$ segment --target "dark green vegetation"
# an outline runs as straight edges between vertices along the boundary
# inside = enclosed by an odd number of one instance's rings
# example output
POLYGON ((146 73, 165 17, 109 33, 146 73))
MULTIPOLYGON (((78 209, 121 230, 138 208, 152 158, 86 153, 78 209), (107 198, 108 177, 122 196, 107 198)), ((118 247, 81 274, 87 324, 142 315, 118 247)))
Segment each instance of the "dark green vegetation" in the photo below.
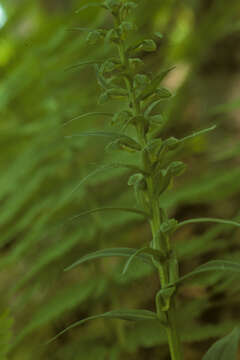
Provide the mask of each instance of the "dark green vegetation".
MULTIPOLYGON (((45 342, 67 326, 83 318, 119 308, 154 310, 154 296, 158 288, 158 278, 150 267, 135 259, 125 276, 120 275, 125 262, 119 258, 100 259, 64 273, 63 269, 85 254, 98 249, 120 247, 141 248, 151 239, 148 226, 139 214, 120 212, 96 212, 84 217, 73 217, 85 210, 102 207, 133 207, 135 199, 126 179, 136 171, 130 168, 103 167, 86 180, 85 176, 102 164, 134 161, 134 155, 103 150, 108 139, 100 138, 65 137, 94 129, 110 131, 120 131, 106 114, 81 118, 62 126, 67 121, 83 113, 95 111, 111 113, 121 110, 119 102, 95 105, 100 92, 95 82, 95 74, 92 67, 77 67, 67 71, 63 69, 84 60, 108 58, 113 53, 110 44, 86 44, 87 33, 77 27, 111 27, 112 19, 103 12, 91 7, 75 16, 74 10, 84 3, 72 2, 65 8, 53 3, 24 1, 8 9, 9 20, 1 32, 1 129, 1 200, 1 306, 3 314, 0 319, 4 343, 8 342, 12 317, 14 322, 9 359, 116 359, 124 357, 130 359, 169 358, 163 328, 154 321, 131 323, 115 320, 97 320, 71 330, 46 347, 41 347, 45 342), (5 311, 9 307, 10 317, 5 311)), ((161 199, 170 215, 181 221, 194 217, 206 216, 238 220, 239 188, 239 92, 237 78, 239 71, 239 55, 237 45, 239 41, 239 1, 232 1, 230 5, 223 1, 200 1, 174 1, 141 1, 135 12, 138 31, 130 40, 135 42, 151 37, 154 32, 161 32, 165 37, 157 39, 158 51, 153 54, 143 51, 141 55, 149 69, 154 73, 173 64, 177 66, 166 79, 166 84, 176 95, 162 108, 166 122, 164 137, 173 136, 179 138, 215 123, 218 127, 214 132, 191 139, 178 155, 188 165, 188 169, 161 199)), ((239 323, 239 282, 236 275, 213 271, 191 279, 179 289, 178 319, 187 359, 200 359, 215 339, 228 333, 239 323)), ((239 260, 238 229, 224 224, 198 223, 181 228, 173 237, 180 263, 181 276, 210 259, 239 260)))

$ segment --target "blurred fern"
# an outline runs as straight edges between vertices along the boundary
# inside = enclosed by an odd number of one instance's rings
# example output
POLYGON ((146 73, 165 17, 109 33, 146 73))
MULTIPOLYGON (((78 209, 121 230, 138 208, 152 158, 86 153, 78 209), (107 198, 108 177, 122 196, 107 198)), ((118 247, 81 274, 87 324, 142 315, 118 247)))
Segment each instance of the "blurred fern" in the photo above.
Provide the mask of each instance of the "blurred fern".
MULTIPOLYGON (((62 273, 63 268, 81 256, 100 247, 140 246, 150 235, 142 220, 133 214, 99 214, 102 234, 92 218, 78 220, 73 224, 65 224, 65 220, 93 205, 88 200, 90 191, 98 206, 131 206, 133 198, 130 192, 123 194, 124 182, 132 172, 127 169, 113 169, 93 177, 78 187, 79 182, 93 169, 92 161, 99 164, 113 161, 111 153, 102 151, 102 142, 75 139, 71 142, 63 137, 92 128, 109 128, 109 122, 100 116, 77 120, 61 128, 62 124, 84 112, 95 110, 97 92, 94 75, 90 68, 64 71, 68 66, 79 62, 79 58, 104 58, 109 56, 109 46, 85 47, 86 31, 67 31, 73 27, 108 27, 110 19, 93 7, 74 16, 74 10, 89 2, 69 1, 69 10, 49 12, 44 1, 34 2, 27 0, 21 3, 2 0, 8 19, 1 31, 0 53, 4 55, 7 45, 10 50, 5 64, 1 64, 1 105, 0 140, 2 151, 0 155, 1 177, 0 181, 1 235, 1 309, 10 306, 14 319, 14 334, 25 335, 11 354, 13 360, 50 358, 69 359, 82 355, 87 360, 96 357, 95 350, 88 351, 95 346, 105 358, 110 344, 113 358, 119 356, 145 358, 145 349, 148 357, 163 356, 148 348, 157 340, 152 324, 145 325, 152 337, 144 338, 143 325, 137 324, 123 329, 128 344, 122 347, 115 325, 93 323, 82 330, 45 349, 43 354, 37 354, 34 349, 77 318, 109 309, 113 300, 113 294, 127 306, 137 307, 152 306, 152 294, 158 284, 150 275, 152 270, 135 262, 124 280, 118 277, 123 260, 116 259, 85 266, 69 275, 62 273), (68 304, 70 289, 78 286, 80 280, 91 282, 98 275, 107 281, 101 283, 105 293, 93 282, 97 291, 94 301, 81 297, 81 288, 70 311, 55 313, 53 305, 48 314, 49 320, 41 324, 36 321, 34 329, 27 334, 24 329, 42 309, 46 309, 51 299, 68 304), (130 289, 138 294, 138 299, 133 301, 126 293, 130 289), (148 279, 148 286, 141 291, 139 284, 148 279), (103 336, 98 335, 100 326, 103 336)), ((139 34, 130 36, 136 42, 157 31, 164 34, 163 39, 157 38, 158 55, 142 54, 150 70, 156 72, 170 63, 176 63, 175 78, 166 78, 166 85, 178 90, 175 97, 164 109, 169 118, 165 134, 180 137, 196 128, 203 128, 210 119, 205 117, 207 108, 219 110, 211 115, 219 125, 213 143, 205 135, 201 152, 196 154, 192 144, 188 145, 188 153, 183 149, 181 154, 191 168, 171 193, 166 194, 163 200, 170 214, 176 214, 183 219, 190 213, 199 216, 203 208, 207 215, 231 218, 238 210, 239 197, 238 144, 236 122, 232 121, 233 112, 227 113, 217 106, 223 104, 236 106, 229 97, 235 82, 237 69, 234 65, 229 68, 237 54, 237 15, 239 11, 239 1, 233 0, 230 7, 223 1, 213 1, 210 12, 205 1, 185 2, 176 6, 176 2, 140 2, 135 16, 139 34), (188 30, 180 36, 178 42, 174 42, 174 32, 187 22, 188 30), (236 144, 236 149, 230 157, 225 157, 225 151, 229 146, 229 139, 236 144), (227 47, 226 58, 220 52, 227 47), (180 79, 186 64, 187 73, 180 79), (217 147, 218 160, 214 159, 217 147)), ((192 296, 192 287, 202 286, 206 291, 206 307, 199 306, 196 323, 189 319, 189 329, 199 329, 202 347, 209 336, 221 336, 236 324, 237 320, 233 313, 239 298, 236 279, 227 280, 211 274, 208 285, 205 277, 190 282, 183 287, 181 297, 183 315, 188 306, 183 303, 192 296), (226 328, 204 316, 207 306, 221 320, 227 319, 226 328), (207 291, 212 285, 216 297, 223 295, 223 302, 228 300, 230 311, 224 310, 225 305, 217 304, 207 291), (209 327, 212 332, 200 330, 209 327), (226 295, 234 293, 232 300, 226 295)), ((239 260, 238 232, 223 226, 206 225, 207 234, 203 236, 198 226, 185 229, 176 236, 177 249, 181 257, 181 268, 184 273, 212 256, 239 260), (196 255, 196 263, 191 260, 196 255)), ((109 105, 108 111, 122 110, 121 105, 109 105)), ((164 346, 160 349, 164 355, 164 346)))

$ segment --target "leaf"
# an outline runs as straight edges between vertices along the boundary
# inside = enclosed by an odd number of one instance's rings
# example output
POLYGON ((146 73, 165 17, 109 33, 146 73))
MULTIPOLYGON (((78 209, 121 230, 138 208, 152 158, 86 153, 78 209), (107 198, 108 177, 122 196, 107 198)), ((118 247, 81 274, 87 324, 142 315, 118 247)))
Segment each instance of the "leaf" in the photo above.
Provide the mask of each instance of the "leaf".
POLYGON ((80 119, 90 116, 99 116, 97 115, 104 116, 108 116, 112 117, 113 115, 113 113, 103 112, 90 112, 88 113, 82 114, 71 119, 63 123, 62 126, 65 126, 74 121, 80 119))
POLYGON ((161 87, 159 88, 157 88, 155 92, 157 97, 158 97, 158 99, 162 100, 170 98, 172 95, 172 94, 167 88, 161 87))
POLYGON ((88 174, 83 178, 80 181, 71 191, 68 196, 71 196, 74 192, 78 190, 81 185, 85 183, 88 179, 96 175, 97 173, 102 172, 106 170, 108 170, 120 168, 125 168, 130 169, 134 171, 138 171, 144 174, 146 174, 146 172, 142 169, 138 167, 135 165, 120 163, 108 163, 110 164, 106 164, 102 165, 94 170, 88 174))
POLYGON ((215 218, 194 218, 196 219, 191 219, 183 221, 179 223, 178 222, 177 228, 181 227, 185 225, 193 223, 197 223, 210 222, 223 224, 240 227, 240 223, 231 220, 227 220, 215 218))
POLYGON ((48 344, 55 340, 60 336, 71 329, 83 324, 84 323, 91 320, 103 318, 112 319, 116 319, 132 321, 154 320, 159 320, 156 313, 148 310, 115 310, 104 313, 86 318, 74 323, 66 328, 51 339, 46 343, 48 344))
POLYGON ((163 34, 159 32, 155 32, 154 35, 160 39, 164 38, 163 37, 163 34))
POLYGON ((139 255, 143 253, 151 255, 157 260, 160 261, 158 260, 162 261, 163 259, 163 255, 161 251, 157 250, 147 247, 142 247, 144 248, 137 249, 129 258, 125 264, 124 269, 123 267, 122 275, 125 275, 128 269, 134 258, 139 256, 139 255))
POLYGON ((141 173, 144 174, 148 175, 148 173, 143 169, 137 166, 132 164, 120 163, 111 163, 105 166, 108 167, 108 166, 112 168, 127 168, 141 173))
POLYGON ((98 29, 96 30, 90 31, 87 36, 86 41, 87 44, 91 45, 95 45, 101 40, 104 38, 105 31, 102 29, 98 29))
POLYGON ((84 5, 77 10, 76 9, 75 13, 79 13, 80 12, 91 7, 102 7, 102 5, 98 2, 94 2, 84 5))
POLYGON ((214 125, 210 127, 196 132, 181 139, 179 139, 180 142, 184 142, 185 141, 193 138, 200 135, 204 134, 213 130, 216 128, 216 125, 214 125))
MULTIPOLYGON (((137 249, 131 248, 108 248, 110 249, 105 249, 96 251, 88 254, 82 257, 71 265, 64 269, 64 271, 68 271, 85 262, 96 259, 106 257, 114 257, 112 256, 121 257, 130 257, 131 255, 136 253, 137 249)), ((146 263, 152 266, 153 266, 153 264, 150 256, 142 254, 137 254, 136 257, 146 263)))
POLYGON ((236 360, 237 358, 238 345, 240 336, 240 331, 239 327, 236 327, 231 333, 214 343, 204 356, 202 360, 236 360))
POLYGON ((140 49, 138 50, 142 50, 147 52, 151 52, 156 51, 157 47, 156 42, 151 39, 147 39, 142 42, 138 48, 140 49))
POLYGON ((155 101, 149 105, 147 107, 144 113, 144 116, 148 117, 154 108, 155 107, 162 102, 160 101, 162 100, 157 100, 155 101))
POLYGON ((71 136, 65 136, 65 138, 69 138, 87 136, 111 137, 113 140, 107 147, 107 149, 111 148, 111 147, 119 149, 128 149, 131 151, 140 151, 141 149, 141 145, 132 138, 124 134, 120 133, 113 132, 99 131, 86 131, 88 132, 83 132, 79 134, 69 135, 71 136))
POLYGON ((75 215, 68 220, 73 221, 83 216, 89 215, 96 212, 105 211, 119 211, 135 213, 141 215, 145 217, 149 217, 149 215, 145 212, 141 210, 132 208, 127 208, 109 207, 104 207, 100 208, 97 208, 88 210, 76 215, 75 215))
POLYGON ((197 267, 196 269, 189 273, 181 277, 176 281, 170 285, 181 283, 187 279, 191 277, 199 274, 204 272, 213 271, 224 271, 235 272, 240 273, 240 263, 232 262, 234 261, 222 260, 212 260, 208 262, 197 267))
POLYGON ((146 87, 146 88, 139 97, 138 101, 139 100, 143 100, 152 94, 157 88, 166 75, 176 67, 174 66, 172 66, 168 68, 163 70, 152 80, 150 85, 146 87))
POLYGON ((85 60, 87 61, 83 61, 74 65, 72 65, 66 68, 65 71, 71 70, 75 68, 88 65, 93 65, 100 64, 104 61, 102 60, 85 60))
POLYGON ((66 138, 90 136, 105 137, 109 137, 115 139, 125 139, 131 141, 136 141, 124 134, 119 133, 115 132, 103 131, 92 130, 94 131, 89 131, 83 132, 79 134, 75 134, 70 136, 65 136, 66 138))

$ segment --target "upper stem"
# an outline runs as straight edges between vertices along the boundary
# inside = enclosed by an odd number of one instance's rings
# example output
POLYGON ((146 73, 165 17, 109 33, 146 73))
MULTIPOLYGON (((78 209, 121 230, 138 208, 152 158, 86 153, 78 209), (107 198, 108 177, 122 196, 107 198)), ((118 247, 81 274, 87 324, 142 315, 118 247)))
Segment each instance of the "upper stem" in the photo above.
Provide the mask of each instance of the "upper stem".
MULTIPOLYGON (((168 340, 169 348, 171 356, 171 360, 183 360, 183 355, 179 335, 176 324, 176 307, 175 303, 176 301, 173 293, 170 304, 169 310, 165 312, 165 316, 167 324, 166 329, 168 340)), ((149 201, 152 209, 152 218, 150 223, 153 239, 153 246, 155 249, 162 250, 162 245, 158 235, 161 223, 160 208, 159 209, 158 199, 154 195, 154 184, 152 176, 150 175, 146 178, 147 185, 147 189, 149 201)), ((140 103, 137 101, 135 91, 133 87, 133 80, 125 75, 124 79, 129 96, 129 102, 132 107, 134 117, 135 116, 142 115, 140 103)), ((167 261, 164 263, 159 265, 158 269, 161 286, 163 288, 169 284, 169 277, 171 262, 167 261)), ((118 46, 119 54, 121 61, 129 74, 130 72, 128 59, 125 53, 124 44, 121 39, 118 46)), ((136 126, 138 135, 138 139, 144 149, 147 143, 144 133, 140 127, 144 125, 139 123, 139 127, 136 126)), ((120 22, 120 19, 116 19, 117 26, 120 22)))

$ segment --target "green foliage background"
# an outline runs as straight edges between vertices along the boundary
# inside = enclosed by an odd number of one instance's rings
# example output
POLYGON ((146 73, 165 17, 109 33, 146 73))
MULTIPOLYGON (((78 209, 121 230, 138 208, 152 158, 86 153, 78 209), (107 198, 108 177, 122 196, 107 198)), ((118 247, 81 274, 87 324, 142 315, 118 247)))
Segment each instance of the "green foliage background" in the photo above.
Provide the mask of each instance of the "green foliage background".
MULTIPOLYGON (((150 239, 150 231, 144 221, 135 214, 113 212, 101 213, 71 221, 72 216, 84 210, 104 206, 132 206, 134 198, 126 183, 130 173, 128 169, 109 169, 97 172, 81 184, 82 179, 99 165, 116 160, 123 161, 126 155, 104 151, 106 140, 66 137, 91 129, 112 129, 109 119, 102 116, 79 119, 62 126, 67 121, 83 113, 91 111, 115 111, 121 107, 117 101, 105 106, 96 104, 99 90, 92 67, 79 67, 66 71, 68 67, 86 59, 103 59, 111 55, 112 48, 105 44, 90 46, 86 42, 87 31, 71 30, 75 27, 111 27, 111 19, 102 11, 90 8, 76 15, 75 10, 89 1, 53 1, 1 0, 8 17, 0 35, 0 140, 1 144, 0 163, 0 234, 0 280, 1 290, 0 343, 4 343, 2 359, 8 352, 8 359, 15 360, 66 359, 70 360, 143 359, 168 359, 166 339, 160 327, 152 322, 135 324, 113 320, 98 320, 74 329, 46 347, 45 342, 69 324, 87 316, 122 307, 154 309, 154 294, 158 287, 157 275, 136 260, 125 278, 120 275, 124 261, 114 258, 88 263, 69 272, 63 272, 64 268, 88 252, 107 247, 140 247, 150 239)), ((165 35, 158 43, 157 54, 142 54, 149 70, 155 72, 173 63, 177 67, 166 80, 166 84, 176 95, 164 110, 168 122, 164 135, 180 137, 215 123, 217 127, 214 133, 193 139, 178 156, 188 164, 188 170, 164 197, 163 202, 178 220, 201 216, 209 216, 239 220, 240 180, 239 156, 240 104, 240 55, 239 51, 240 29, 240 4, 238 0, 227 2, 223 0, 153 0, 149 1, 141 0, 135 14, 138 31, 130 40, 134 42, 149 37, 157 30, 165 35)), ((240 288, 238 279, 217 273, 212 273, 193 280, 180 289, 178 313, 182 339, 185 345, 186 360, 199 359, 214 340, 228 332, 240 321, 240 288)), ((182 275, 207 260, 221 258, 240 261, 239 231, 222 225, 200 224, 186 227, 179 231, 174 239, 181 262, 182 275)))

